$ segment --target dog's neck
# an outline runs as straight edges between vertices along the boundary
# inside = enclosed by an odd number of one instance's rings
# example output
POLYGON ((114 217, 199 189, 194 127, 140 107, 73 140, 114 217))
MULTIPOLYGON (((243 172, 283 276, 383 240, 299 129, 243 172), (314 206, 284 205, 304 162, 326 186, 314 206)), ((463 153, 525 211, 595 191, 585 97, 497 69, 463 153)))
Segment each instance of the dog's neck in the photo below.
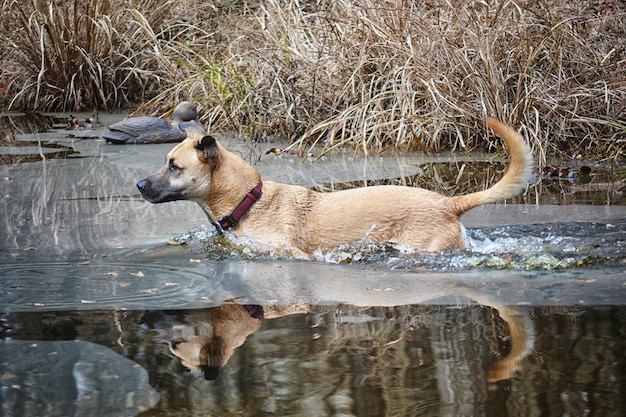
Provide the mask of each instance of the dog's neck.
POLYGON ((262 195, 262 181, 259 180, 258 185, 246 194, 239 204, 235 207, 233 211, 219 220, 216 219, 210 207, 202 205, 207 216, 216 228, 218 232, 222 234, 227 230, 233 227, 238 223, 240 219, 262 195))
POLYGON ((216 154, 210 163, 210 191, 204 200, 200 204, 208 218, 220 233, 237 225, 241 218, 261 196, 262 181, 259 173, 240 157, 226 150, 218 143, 214 143, 217 148, 212 151, 216 154))

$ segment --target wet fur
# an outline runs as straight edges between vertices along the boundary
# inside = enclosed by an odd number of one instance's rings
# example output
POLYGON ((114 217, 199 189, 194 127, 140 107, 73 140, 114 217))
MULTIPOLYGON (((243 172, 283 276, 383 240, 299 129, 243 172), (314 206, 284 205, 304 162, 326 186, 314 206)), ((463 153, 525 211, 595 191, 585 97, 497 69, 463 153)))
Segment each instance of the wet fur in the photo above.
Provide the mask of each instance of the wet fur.
MULTIPOLYGON (((249 238, 258 243, 262 250, 271 250, 283 256, 309 258, 318 250, 325 252, 344 244, 367 240, 379 243, 387 242, 405 244, 421 251, 434 252, 465 245, 460 216, 475 207, 513 197, 523 191, 530 174, 532 159, 530 148, 518 132, 495 119, 489 118, 486 123, 505 143, 510 155, 510 164, 501 180, 489 189, 461 196, 448 197, 421 188, 397 186, 375 186, 328 193, 319 193, 300 186, 264 181, 262 196, 232 230, 235 234, 249 238)), ((181 200, 197 201, 213 223, 231 213, 247 193, 260 182, 260 175, 254 168, 239 157, 224 148, 210 136, 188 138, 170 151, 166 158, 166 164, 155 174, 139 182, 138 186, 144 198, 153 203, 181 200)))

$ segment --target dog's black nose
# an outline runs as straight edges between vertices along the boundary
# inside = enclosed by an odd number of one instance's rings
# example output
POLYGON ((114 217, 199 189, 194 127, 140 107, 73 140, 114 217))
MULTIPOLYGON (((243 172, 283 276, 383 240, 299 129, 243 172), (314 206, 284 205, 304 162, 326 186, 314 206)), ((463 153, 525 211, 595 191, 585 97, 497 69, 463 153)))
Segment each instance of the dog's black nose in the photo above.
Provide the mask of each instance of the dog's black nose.
POLYGON ((145 189, 147 185, 147 180, 145 179, 141 180, 136 184, 140 192, 143 192, 145 189))

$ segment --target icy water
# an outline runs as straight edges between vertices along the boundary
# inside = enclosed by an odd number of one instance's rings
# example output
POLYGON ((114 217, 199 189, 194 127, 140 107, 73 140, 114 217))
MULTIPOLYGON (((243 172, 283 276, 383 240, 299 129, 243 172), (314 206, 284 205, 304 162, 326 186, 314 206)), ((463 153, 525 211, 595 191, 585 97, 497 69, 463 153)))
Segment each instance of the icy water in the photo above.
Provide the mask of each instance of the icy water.
MULTIPOLYGON (((153 205, 140 200, 134 183, 159 167, 171 145, 113 146, 99 139, 102 130, 66 131, 63 118, 42 118, 49 125, 36 134, 16 116, 2 119, 3 127, 12 126, 17 142, 0 148, 0 335, 0 416, 183 416, 194 415, 295 416, 621 416, 626 408, 626 201, 624 197, 624 168, 580 160, 571 167, 591 166, 591 177, 537 178, 523 197, 509 203, 482 207, 464 216, 472 247, 437 255, 419 256, 406 248, 363 242, 318 255, 315 261, 297 261, 257 255, 235 240, 217 238, 200 209, 188 202, 153 205)), ((265 178, 327 190, 384 181, 421 186, 452 194, 479 188, 500 177, 502 161, 484 156, 389 156, 365 159, 341 153, 324 160, 279 158, 264 153, 269 144, 248 145, 225 140, 260 170, 265 178)), ((120 116, 108 116, 100 121, 108 124, 120 116)))

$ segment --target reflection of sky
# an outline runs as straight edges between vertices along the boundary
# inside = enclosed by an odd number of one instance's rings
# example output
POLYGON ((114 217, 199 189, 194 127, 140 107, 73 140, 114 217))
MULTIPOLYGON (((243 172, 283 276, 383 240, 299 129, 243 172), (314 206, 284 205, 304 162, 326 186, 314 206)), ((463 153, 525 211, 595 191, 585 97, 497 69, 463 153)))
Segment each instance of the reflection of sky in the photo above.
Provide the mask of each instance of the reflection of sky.
POLYGON ((159 401, 160 395, 149 383, 148 372, 134 362, 101 345, 79 340, 65 341, 24 341, 13 340, 0 342, 0 348, 3 358, 18 358, 18 360, 4 362, 1 367, 3 375, 10 375, 11 384, 3 387, 5 401, 4 408, 11 416, 11 411, 28 410, 25 415, 83 415, 96 416, 113 415, 121 417, 136 415, 138 409, 146 409, 155 405, 159 401), (20 389, 20 382, 28 386, 28 390, 20 389))
POLYGON ((133 252, 131 257, 111 255, 88 263, 51 263, 41 262, 0 266, 0 311, 86 310, 120 308, 155 309, 201 308, 217 305, 226 300, 238 300, 243 303, 267 305, 283 305, 297 303, 320 304, 348 304, 362 306, 387 306, 417 304, 461 305, 477 301, 483 304, 526 305, 618 305, 626 303, 626 289, 623 284, 623 271, 619 268, 608 268, 590 273, 581 268, 557 272, 550 270, 527 271, 466 269, 453 272, 433 272, 414 270, 394 270, 380 266, 345 266, 320 262, 267 260, 263 261, 214 261, 190 262, 189 251, 182 249, 154 258, 155 252, 133 252))

